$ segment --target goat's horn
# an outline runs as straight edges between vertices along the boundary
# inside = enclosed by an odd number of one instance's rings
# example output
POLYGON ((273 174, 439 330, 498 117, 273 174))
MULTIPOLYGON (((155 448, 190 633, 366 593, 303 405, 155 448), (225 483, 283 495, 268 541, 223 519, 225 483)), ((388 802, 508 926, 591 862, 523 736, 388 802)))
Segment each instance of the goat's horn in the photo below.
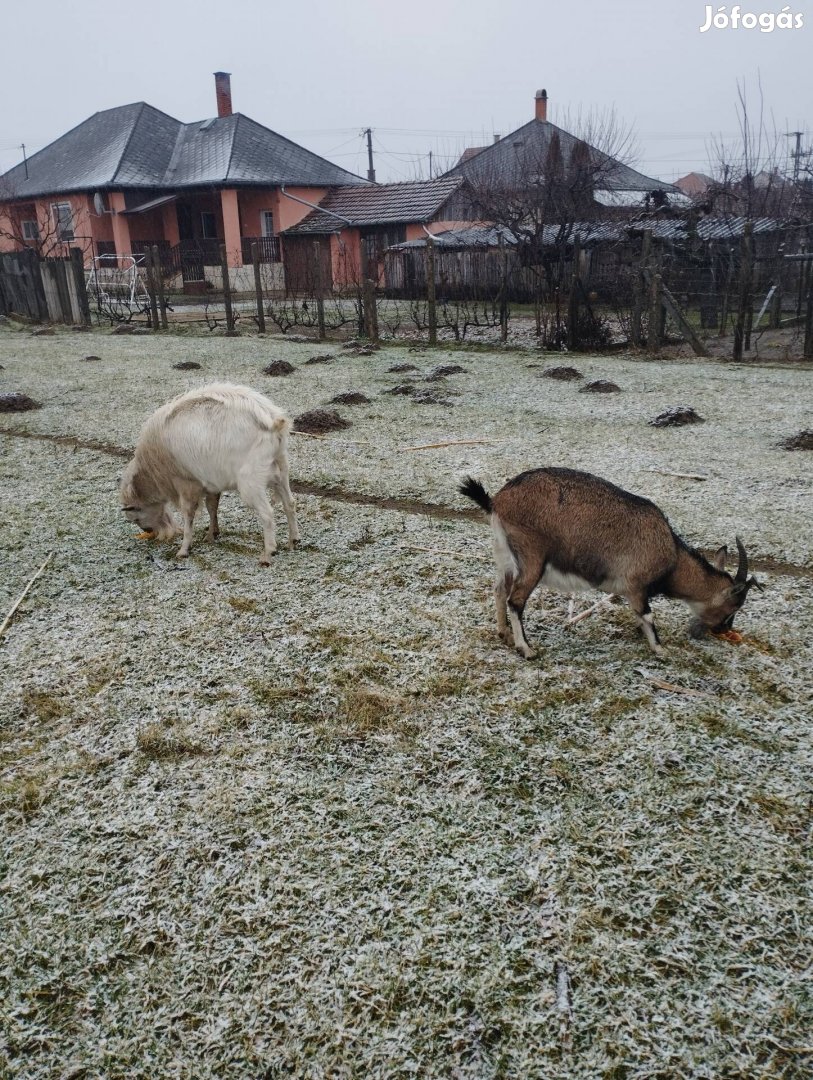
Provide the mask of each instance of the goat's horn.
POLYGON ((738 568, 735 577, 735 583, 741 585, 746 582, 748 571, 748 561, 745 549, 739 537, 735 537, 739 555, 739 559, 738 568))

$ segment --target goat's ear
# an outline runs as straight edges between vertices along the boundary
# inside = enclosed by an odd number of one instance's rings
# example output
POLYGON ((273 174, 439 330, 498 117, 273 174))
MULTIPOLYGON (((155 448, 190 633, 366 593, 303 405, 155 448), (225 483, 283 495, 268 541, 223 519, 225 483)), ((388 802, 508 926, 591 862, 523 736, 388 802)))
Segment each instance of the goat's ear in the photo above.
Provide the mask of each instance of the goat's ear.
POLYGON ((724 545, 718 548, 713 557, 712 563, 717 570, 723 571, 725 567, 725 562, 727 554, 727 546, 724 545))

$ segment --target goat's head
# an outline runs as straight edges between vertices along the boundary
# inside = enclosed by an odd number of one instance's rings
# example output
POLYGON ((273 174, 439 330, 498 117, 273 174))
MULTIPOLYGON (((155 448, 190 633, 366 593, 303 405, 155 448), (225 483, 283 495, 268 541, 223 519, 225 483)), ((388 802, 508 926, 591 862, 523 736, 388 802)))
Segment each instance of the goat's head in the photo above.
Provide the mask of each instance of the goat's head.
POLYGON ((732 629, 735 616, 742 606, 750 589, 756 586, 761 592, 762 586, 754 576, 748 577, 748 558, 742 541, 737 536, 736 541, 739 559, 736 574, 732 576, 724 571, 727 549, 724 545, 715 554, 712 564, 719 573, 720 586, 706 601, 694 605, 698 616, 690 625, 690 636, 697 638, 701 637, 707 632, 714 634, 723 634, 732 629))
POLYGON ((139 477, 132 461, 121 479, 120 494, 122 510, 127 520, 139 526, 142 530, 155 534, 156 539, 164 541, 173 539, 179 531, 178 527, 165 501, 151 497, 144 489, 144 485, 139 483, 139 477))

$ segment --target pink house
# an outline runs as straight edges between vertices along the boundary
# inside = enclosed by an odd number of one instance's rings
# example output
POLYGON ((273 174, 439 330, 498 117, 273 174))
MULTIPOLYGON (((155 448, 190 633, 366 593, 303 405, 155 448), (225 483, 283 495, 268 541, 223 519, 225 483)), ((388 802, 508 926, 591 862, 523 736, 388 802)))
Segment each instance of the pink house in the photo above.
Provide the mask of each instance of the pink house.
POLYGON ((186 125, 143 102, 99 112, 0 177, 0 251, 35 246, 46 254, 62 255, 76 245, 84 251, 86 265, 100 255, 114 262, 125 256, 142 254, 146 247, 158 244, 165 267, 178 273, 188 291, 197 291, 208 281, 215 285, 221 280, 220 244, 225 244, 232 286, 251 288, 251 248, 257 243, 263 263, 277 264, 282 285, 279 234, 306 217, 330 189, 365 186, 365 181, 233 110, 229 74, 215 73, 217 116, 186 125))

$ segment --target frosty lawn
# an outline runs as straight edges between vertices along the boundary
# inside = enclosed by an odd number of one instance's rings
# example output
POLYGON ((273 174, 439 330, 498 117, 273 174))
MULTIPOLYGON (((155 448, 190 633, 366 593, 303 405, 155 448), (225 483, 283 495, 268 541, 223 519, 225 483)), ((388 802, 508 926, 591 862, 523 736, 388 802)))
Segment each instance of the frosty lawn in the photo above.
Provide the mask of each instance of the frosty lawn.
POLYGON ((519 353, 413 352, 391 348, 365 358, 334 348, 332 364, 306 365, 323 348, 271 339, 130 338, 62 333, 48 339, 0 329, 0 392, 28 393, 42 409, 0 416, 0 428, 47 438, 1 437, 0 618, 51 550, 55 555, 0 642, 0 798, 3 814, 0 958, 0 1075, 27 1077, 674 1077, 804 1077, 810 1065, 809 918, 811 532, 811 470, 806 454, 776 448, 808 424, 809 370, 578 357, 584 383, 608 378, 622 393, 579 394, 580 383, 539 378, 548 358, 519 353), (497 641, 490 595, 491 568, 486 523, 465 516, 455 483, 471 471, 493 492, 507 476, 541 463, 590 469, 658 502, 687 540, 708 548, 741 535, 767 591, 751 595, 736 623, 747 643, 688 642, 689 612, 673 601, 655 607, 668 660, 651 656, 625 607, 608 606, 567 628, 568 598, 540 592, 528 608, 529 631, 542 658, 528 665, 497 641), (342 491, 350 501, 299 494, 303 548, 259 569, 260 525, 235 496, 223 497, 220 545, 197 544, 187 567, 177 570, 171 547, 138 542, 116 506, 116 478, 146 414, 173 394, 216 378, 250 383, 294 414, 336 408, 353 426, 322 439, 292 437, 292 481, 342 491), (707 419, 704 425, 657 429, 648 420, 683 403, 707 419), (453 404, 421 404, 383 391, 410 380, 453 404), (428 384, 421 378, 446 361, 467 369, 428 384), (389 510, 412 501, 439 507, 437 515, 389 510), (278 359, 296 367, 286 378, 260 374, 278 359), (353 390, 370 403, 331 405, 332 398, 353 390), (387 372, 408 361, 418 372, 387 372), (201 371, 172 369, 194 359, 201 371))

